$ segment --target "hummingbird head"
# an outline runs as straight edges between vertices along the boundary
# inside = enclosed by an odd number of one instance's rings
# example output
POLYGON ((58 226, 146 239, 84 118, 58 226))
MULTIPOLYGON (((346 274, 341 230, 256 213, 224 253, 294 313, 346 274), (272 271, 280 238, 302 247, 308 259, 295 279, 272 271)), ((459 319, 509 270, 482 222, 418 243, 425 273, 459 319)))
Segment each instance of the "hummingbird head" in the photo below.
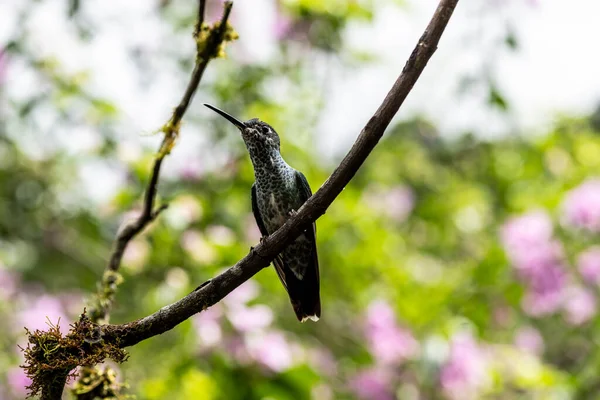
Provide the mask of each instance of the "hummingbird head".
POLYGON ((274 129, 268 124, 256 118, 243 122, 223 111, 209 104, 204 104, 205 106, 214 111, 226 119, 240 130, 242 137, 248 148, 251 152, 255 148, 262 150, 266 150, 270 149, 279 151, 280 147, 280 140, 278 135, 274 129))

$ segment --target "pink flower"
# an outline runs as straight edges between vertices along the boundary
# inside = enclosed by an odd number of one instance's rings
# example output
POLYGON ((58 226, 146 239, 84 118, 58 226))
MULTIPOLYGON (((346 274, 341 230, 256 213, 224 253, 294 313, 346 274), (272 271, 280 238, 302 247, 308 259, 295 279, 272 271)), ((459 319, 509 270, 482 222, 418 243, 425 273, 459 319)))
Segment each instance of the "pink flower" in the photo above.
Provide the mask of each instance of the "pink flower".
POLYGON ((395 398, 392 394, 389 373, 381 369, 368 369, 362 371, 355 375, 349 383, 350 388, 358 398, 368 400, 392 400, 395 398))
POLYGON ((199 338, 202 342, 202 345, 206 347, 212 347, 218 344, 222 339, 222 331, 220 321, 222 315, 222 311, 218 304, 197 314, 192 318, 192 322, 199 338))
POLYGON ((253 334, 246 336, 246 345, 251 358, 268 369, 274 372, 281 372, 286 370, 293 366, 293 362, 292 349, 283 333, 275 331, 271 331, 266 333, 253 334))
POLYGON ((315 349, 309 352, 309 359, 312 366, 318 371, 322 374, 326 376, 336 376, 338 372, 338 363, 333 354, 329 350, 325 348, 315 349))
POLYGON ((193 196, 187 195, 179 197, 170 203, 165 216, 169 224, 174 228, 180 230, 187 228, 187 227, 200 219, 203 214, 203 209, 199 202, 193 196))
POLYGON ((597 305, 595 296, 590 290, 580 287, 574 287, 569 290, 564 307, 566 313, 564 317, 569 324, 574 325, 580 325, 589 321, 592 317, 596 315, 597 309, 597 305))
POLYGON ((380 212, 387 217, 396 222, 402 222, 409 216, 413 209, 415 204, 415 197, 411 187, 400 185, 389 190, 385 190, 381 188, 371 187, 366 193, 365 200, 370 207, 380 212))
POLYGON ((401 328, 397 325, 394 313, 390 306, 386 303, 382 301, 374 301, 369 307, 367 311, 367 317, 366 334, 370 350, 379 363, 391 365, 398 364, 406 359, 414 357, 419 349, 419 344, 408 330, 401 328))
POLYGON ((0 85, 4 84, 5 73, 7 69, 7 57, 5 51, 2 49, 0 49, 0 85))
POLYGON ((256 223, 256 221, 253 215, 249 214, 243 221, 244 231, 244 235, 246 239, 249 243, 258 243, 262 236, 260 231, 256 223))
POLYGON ((535 279, 538 274, 543 274, 546 269, 554 267, 562 261, 563 257, 563 251, 562 244, 557 241, 550 241, 526 248, 521 252, 517 252, 513 254, 513 264, 519 274, 520 277, 527 281, 535 279))
POLYGON ((566 194, 563 206, 564 217, 567 224, 576 228, 581 228, 595 233, 600 232, 600 178, 593 178, 586 181, 566 194))
POLYGON ((539 355, 543 352, 544 348, 544 340, 539 331, 534 328, 530 327, 523 327, 519 328, 515 336, 514 342, 516 347, 520 349, 535 355, 539 355))
POLYGON ((287 38, 289 34, 292 27, 292 20, 288 16, 278 12, 276 18, 273 28, 273 33, 278 40, 282 40, 287 38))
POLYGON ((150 252, 150 247, 146 241, 142 239, 138 239, 130 242, 127 247, 124 253, 122 258, 123 264, 133 271, 138 271, 142 269, 150 252))
POLYGON ((552 221, 546 212, 541 210, 536 210, 518 217, 513 217, 506 223, 502 229, 502 238, 504 245, 510 249, 516 248, 520 249, 524 247, 533 246, 546 242, 551 239, 553 230, 552 221))
POLYGON ((449 359, 442 368, 440 376, 440 382, 443 389, 449 398, 454 399, 460 399, 477 398, 474 397, 479 389, 484 386, 488 377, 486 369, 487 361, 483 352, 474 340, 470 335, 461 334, 454 337, 452 340, 449 359))
POLYGON ((552 239, 552 224, 547 214, 537 211, 519 217, 513 218, 504 225, 502 232, 502 240, 506 251, 510 259, 522 278, 526 280, 535 279, 537 275, 559 263, 563 257, 563 249, 561 243, 552 239))
POLYGON ((259 287, 254 280, 249 280, 244 283, 231 292, 228 296, 225 297, 223 301, 227 306, 232 308, 241 306, 246 304, 257 297, 259 291, 259 287))
POLYGON ((182 234, 180 241, 183 248, 196 262, 207 264, 212 263, 217 256, 216 250, 214 248, 206 239, 202 233, 193 229, 189 229, 182 234))
POLYGON ((522 301, 522 306, 525 312, 533 316, 541 316, 555 312, 561 305, 563 298, 563 291, 566 281, 566 275, 563 264, 563 251, 562 244, 552 238, 553 225, 550 217, 544 211, 534 211, 518 217, 511 218, 504 226, 501 234, 504 247, 510 260, 517 271, 519 276, 527 286, 527 292, 522 301))
POLYGON ((205 173, 205 169, 201 162, 197 159, 191 159, 186 161, 184 165, 180 166, 178 174, 182 180, 187 181, 197 181, 201 179, 205 173))
POLYGON ((17 292, 20 281, 19 276, 16 272, 10 271, 4 268, 4 267, 0 262, 0 299, 7 300, 13 296, 17 292))
POLYGON ((595 284, 600 284, 600 246, 595 246, 590 248, 579 254, 577 261, 578 268, 581 275, 587 282, 595 284))
POLYGON ((27 377, 23 369, 16 367, 9 369, 6 376, 8 385, 13 395, 18 398, 25 398, 28 392, 26 388, 28 386, 32 383, 31 378, 27 377))
POLYGON ((263 329, 269 326, 273 319, 273 314, 270 308, 265 305, 255 305, 250 307, 243 306, 235 307, 227 312, 228 319, 237 330, 244 333, 263 329))
POLYGON ((235 336, 228 338, 225 342, 225 348, 226 354, 230 355, 238 364, 242 365, 246 365, 251 364, 252 360, 245 342, 244 339, 246 338, 239 336, 235 336))
POLYGON ((402 222, 409 216, 415 205, 415 198, 414 193, 410 187, 404 186, 396 186, 387 193, 385 197, 385 212, 390 218, 398 222, 402 222))
POLYGON ((528 289, 522 303, 523 308, 526 313, 532 316, 541 316, 551 314, 559 309, 564 298, 564 291, 566 283, 566 274, 563 268, 557 265, 553 265, 537 270, 536 273, 529 276, 527 281, 529 285, 528 289))
POLYGON ((37 329, 44 331, 49 330, 48 321, 55 325, 60 321, 60 327, 62 332, 65 333, 69 330, 69 320, 60 301, 56 298, 49 295, 43 295, 33 300, 33 301, 30 305, 20 312, 18 316, 19 328, 24 326, 33 331, 37 329))
POLYGON ((209 225, 205 230, 209 239, 214 243, 218 245, 225 246, 229 246, 236 241, 236 236, 234 232, 229 228, 225 226, 221 225, 209 225))

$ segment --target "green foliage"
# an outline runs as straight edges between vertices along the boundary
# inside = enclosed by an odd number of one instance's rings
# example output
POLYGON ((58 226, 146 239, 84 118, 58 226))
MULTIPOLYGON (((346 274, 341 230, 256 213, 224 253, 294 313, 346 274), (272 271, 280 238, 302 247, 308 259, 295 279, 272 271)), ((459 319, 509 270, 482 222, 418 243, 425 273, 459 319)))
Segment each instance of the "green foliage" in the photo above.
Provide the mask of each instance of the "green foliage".
MULTIPOLYGON (((600 329, 593 317, 578 324, 568 323, 568 308, 540 316, 529 314, 524 306, 529 287, 507 256, 501 233, 512 216, 543 209, 553 224, 552 239, 561 245, 564 258, 561 262, 573 285, 596 291, 595 283, 585 281, 576 267, 580 254, 598 243, 597 233, 563 224, 565 197, 600 171, 600 135, 585 120, 563 119, 549 132, 534 139, 510 136, 489 143, 467 135, 455 141, 445 141, 430 122, 418 119, 393 125, 362 169, 317 224, 324 315, 318 323, 297 324, 285 292, 271 267, 263 271, 221 303, 164 334, 132 347, 126 364, 81 371, 85 378, 73 389, 76 395, 124 396, 124 391, 143 399, 241 399, 377 398, 359 392, 381 378, 386 398, 474 396, 478 398, 593 398, 598 382, 596 371, 600 354, 593 341, 600 329), (381 351, 374 342, 374 317, 387 314, 390 347, 381 351), (464 376, 474 376, 457 396, 448 388, 447 371, 460 367, 464 376), (522 333, 539 334, 543 350, 525 351, 519 342, 522 333), (453 364, 457 347, 478 361, 467 366, 453 364), (364 373, 374 373, 369 380, 359 380, 364 373), (382 353, 396 358, 382 361, 382 353)), ((43 88, 8 101, 0 127, 0 315, 4 322, 0 334, 0 397, 19 398, 19 394, 3 390, 9 383, 10 367, 20 364, 14 343, 25 343, 19 327, 43 321, 58 302, 63 313, 75 318, 101 278, 117 230, 138 210, 157 149, 140 145, 147 139, 123 127, 121 110, 109 99, 97 96, 88 88, 88 72, 66 72, 58 59, 38 56, 24 36, 3 49, 46 83, 43 88), (28 151, 26 133, 44 108, 57 116, 57 127, 69 131, 84 125, 94 131, 100 144, 81 155, 56 148, 40 156, 28 151), (93 162, 114 165, 125 177, 116 194, 104 203, 87 197, 77 171, 93 162), (122 158, 126 141, 136 142, 138 154, 122 158)), ((183 125, 170 122, 161 130, 173 138, 165 149, 165 170, 181 161, 175 136, 202 135, 204 146, 194 149, 201 171, 172 168, 160 179, 158 204, 169 203, 169 208, 128 246, 119 275, 104 276, 109 296, 117 295, 111 321, 117 324, 143 317, 178 299, 243 257, 259 239, 250 208, 250 188, 254 179, 251 164, 239 136, 228 124, 192 106, 183 125)), ((285 18, 291 27, 279 36, 280 51, 268 67, 234 59, 214 60, 199 91, 196 104, 212 96, 216 105, 241 118, 259 117, 271 123, 281 135, 283 158, 305 173, 315 192, 337 163, 322 156, 314 144, 322 94, 309 66, 311 51, 344 53, 344 30, 350 21, 370 21, 374 11, 372 2, 282 1, 279 18, 285 18), (273 85, 283 89, 273 97, 273 85), (305 46, 298 51, 294 40, 305 46)), ((35 394, 48 370, 70 371, 77 364, 94 364, 108 357, 122 362, 126 354, 115 348, 106 348, 80 320, 72 335, 62 336, 58 327, 30 332, 31 342, 25 360, 35 394), (84 345, 97 349, 91 359, 79 360, 76 349, 84 345), (48 351, 62 351, 58 366, 45 363, 48 351)), ((161 12, 176 31, 191 24, 190 14, 178 11, 184 2, 162 1, 161 12)), ((507 112, 512 105, 490 81, 488 105, 507 112)), ((67 11, 75 21, 85 10, 85 4, 71 0, 67 11)), ((34 133, 36 142, 56 134, 53 129, 34 133)), ((188 79, 192 53, 180 74, 188 79)), ((518 39, 508 36, 505 45, 517 49, 518 39)), ((236 34, 228 27, 228 40, 236 34)))

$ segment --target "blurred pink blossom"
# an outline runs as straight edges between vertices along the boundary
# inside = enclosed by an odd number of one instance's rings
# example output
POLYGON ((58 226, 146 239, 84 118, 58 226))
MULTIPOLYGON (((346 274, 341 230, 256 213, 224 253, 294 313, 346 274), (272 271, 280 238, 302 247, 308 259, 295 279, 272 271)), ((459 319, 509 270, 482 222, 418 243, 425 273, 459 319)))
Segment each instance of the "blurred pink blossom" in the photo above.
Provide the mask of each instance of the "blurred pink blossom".
POLYGON ((392 219, 399 222, 404 221, 409 215, 414 208, 415 200, 414 192, 408 186, 396 186, 387 193, 385 197, 385 213, 392 219))
POLYGON ((526 294, 522 301, 522 306, 525 312, 533 316, 541 316, 555 312, 561 306, 566 282, 566 274, 563 264, 563 249, 561 243, 553 239, 552 235, 553 229, 552 221, 546 212, 538 210, 508 220, 503 227, 501 232, 502 242, 507 254, 519 276, 527 286, 526 294))
POLYGON ((72 317, 79 316, 85 304, 85 300, 86 296, 84 293, 77 291, 67 291, 69 292, 60 293, 57 297, 63 307, 63 309, 67 316, 72 317))
POLYGON ((189 181, 197 181, 201 179, 205 173, 205 169, 202 163, 197 159, 191 159, 186 161, 183 165, 181 165, 178 172, 179 176, 182 180, 189 181))
POLYGON ((0 84, 1 86, 4 82, 6 74, 7 66, 7 59, 6 52, 2 49, 0 49, 0 84))
POLYGON ((202 342, 202 345, 206 347, 211 347, 216 345, 222 341, 222 331, 220 321, 223 313, 221 307, 217 304, 197 314, 191 319, 198 336, 202 342))
POLYGON ((126 248, 122 260, 123 264, 128 268, 133 271, 140 271, 143 267, 149 255, 150 251, 150 245, 143 239, 137 239, 131 241, 126 248))
POLYGON ((563 211, 566 224, 574 227, 588 230, 596 233, 600 232, 600 178, 593 178, 586 181, 566 194, 563 204, 563 211))
POLYGON ((392 395, 389 372, 385 370, 376 368, 372 368, 361 371, 354 376, 349 383, 349 387, 359 399, 370 400, 392 400, 396 397, 392 395))
POLYGON ((521 264, 528 251, 533 248, 546 247, 552 238, 553 228, 552 221, 546 212, 538 210, 516 217, 510 218, 504 225, 501 230, 501 238, 505 249, 512 262, 516 264, 521 264))
POLYGON ((261 330, 269 326, 273 320, 273 314, 270 308, 265 305, 256 305, 249 307, 244 306, 240 307, 235 307, 227 312, 228 319, 237 330, 244 333, 261 330))
POLYGON ((441 385, 447 396, 451 399, 462 399, 477 398, 477 393, 481 387, 485 385, 488 379, 487 372, 487 361, 484 352, 470 335, 464 334, 459 334, 452 339, 449 358, 446 363, 442 368, 440 376, 441 385))
POLYGON ((335 357, 331 351, 326 348, 317 349, 309 350, 309 355, 308 355, 311 365, 313 365, 317 371, 326 376, 336 376, 338 372, 338 363, 335 357))
POLYGON ((572 325, 580 325, 588 321, 597 314, 597 303, 594 294, 588 289, 581 287, 573 287, 568 291, 564 307, 565 311, 565 318, 568 323, 572 325))
POLYGON ((265 332, 247 335, 245 338, 248 351, 253 360, 274 372, 281 372, 286 370, 293 366, 294 362, 293 360, 292 349, 288 341, 282 332, 275 331, 265 332))
POLYGON ((249 353, 245 342, 244 337, 238 336, 233 336, 228 338, 225 342, 225 347, 226 353, 232 357, 238 364, 242 365, 246 365, 250 364, 252 360, 249 353))
POLYGON ((0 299, 7 300, 17 293, 20 281, 20 276, 16 272, 7 270, 0 262, 0 299))
POLYGON ((371 303, 367 310, 366 334, 370 350, 378 362, 391 365, 400 363, 406 359, 414 357, 419 350, 419 344, 408 330, 401 328, 397 325, 393 309, 384 301, 379 300, 371 303))
POLYGON ((278 11, 276 18, 273 28, 273 33, 277 40, 282 40, 287 38, 289 34, 292 27, 292 20, 286 15, 278 11))
POLYGON ((213 262, 217 256, 217 253, 215 249, 206 239, 202 233, 197 230, 191 229, 187 229, 181 236, 180 242, 185 251, 197 262, 207 264, 213 262))
POLYGON ((244 220, 244 235, 247 241, 251 243, 258 243, 262 235, 261 234, 254 217, 251 213, 244 220))
POLYGON ((566 273, 562 267, 557 265, 552 265, 544 268, 536 270, 536 273, 529 276, 527 280, 529 286, 522 303, 523 308, 526 313, 532 316, 541 316, 551 314, 559 309, 564 299, 564 291, 567 279, 566 273))
POLYGON ((519 328, 514 338, 515 346, 520 349, 535 355, 541 355, 544 349, 544 340, 539 331, 534 328, 528 326, 519 328))
MULTIPOLYGON (((210 23, 220 20, 223 10, 223 5, 224 1, 212 1, 206 3, 205 10, 205 21, 210 23)), ((235 18, 235 14, 231 16, 235 18)))
POLYGON ((229 228, 223 225, 209 225, 205 230, 208 237, 210 241, 218 245, 224 246, 228 246, 235 242, 236 236, 234 232, 229 228))
POLYGON ((259 292, 259 288, 256 282, 252 280, 249 280, 244 283, 231 292, 223 301, 227 306, 232 308, 241 306, 256 298, 259 292))
POLYGON ((518 252, 513 253, 513 264, 522 279, 529 280, 536 279, 538 274, 543 274, 546 269, 554 267, 562 261, 564 252, 562 245, 559 241, 548 241, 518 252))
POLYGON ((59 325, 63 333, 67 332, 69 328, 69 318, 66 316, 65 311, 59 299, 49 295, 43 295, 34 299, 18 314, 19 328, 26 327, 31 331, 38 329, 44 331, 49 330, 48 321, 56 325, 60 321, 59 325))
POLYGON ((414 207, 415 201, 415 197, 411 187, 400 185, 387 190, 375 187, 366 191, 365 200, 369 206, 396 222, 403 222, 410 214, 414 207))
POLYGON ((595 246, 590 248, 579 254, 577 261, 578 269, 582 277, 589 283, 596 284, 600 284, 600 246, 595 246))
POLYGON ((204 211, 197 199, 190 195, 184 195, 177 198, 169 204, 169 207, 166 212, 165 217, 171 226, 176 229, 184 229, 201 218, 204 211))
POLYGON ((7 383, 13 395, 18 398, 25 398, 28 392, 26 388, 28 386, 32 383, 31 378, 27 377, 23 369, 15 367, 8 370, 6 375, 7 383))

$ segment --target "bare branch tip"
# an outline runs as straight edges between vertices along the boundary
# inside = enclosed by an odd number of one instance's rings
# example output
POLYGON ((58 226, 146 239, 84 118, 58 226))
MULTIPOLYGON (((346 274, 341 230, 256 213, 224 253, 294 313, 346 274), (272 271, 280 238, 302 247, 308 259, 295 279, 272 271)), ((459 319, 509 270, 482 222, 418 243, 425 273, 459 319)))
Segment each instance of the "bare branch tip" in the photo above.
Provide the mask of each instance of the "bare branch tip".
POLYGON ((169 207, 170 206, 166 203, 161 205, 151 214, 152 219, 155 219, 161 213, 169 207))

